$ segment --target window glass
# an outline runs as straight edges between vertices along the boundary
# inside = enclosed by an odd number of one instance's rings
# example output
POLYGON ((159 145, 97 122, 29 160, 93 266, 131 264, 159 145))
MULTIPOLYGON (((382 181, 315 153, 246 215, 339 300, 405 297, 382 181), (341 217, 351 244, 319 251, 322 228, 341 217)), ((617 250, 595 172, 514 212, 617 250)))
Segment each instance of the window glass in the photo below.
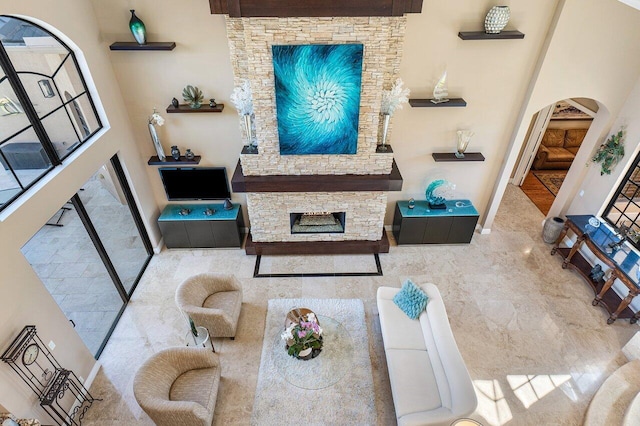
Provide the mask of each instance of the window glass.
MULTIPOLYGON (((3 173, 5 176, 12 175, 13 179, 24 188, 28 186, 43 175, 50 169, 52 165, 42 146, 32 128, 22 132, 0 145, 0 168, 4 169, 3 173)), ((9 178, 8 189, 13 181, 9 178)), ((7 188, 1 185, 0 187, 7 188)))
POLYGON ((84 94, 68 102, 66 106, 72 119, 72 122, 82 140, 86 140, 89 136, 99 129, 100 125, 95 115, 87 94, 84 94))
POLYGON ((79 142, 79 136, 69 117, 68 112, 65 108, 61 108, 41 120, 41 122, 44 127, 60 158, 64 158, 79 142))
POLYGON ((63 102, 55 87, 53 80, 38 74, 20 73, 19 76, 23 86, 27 93, 31 102, 33 105, 39 118, 41 118, 57 108, 61 107, 63 102))
POLYGON ((59 91, 62 93, 68 93, 74 97, 78 96, 86 91, 78 70, 75 66, 73 60, 69 57, 55 75, 54 79, 59 91))
POLYGON ((608 205, 603 214, 603 218, 608 222, 617 228, 624 226, 629 226, 632 232, 629 235, 629 239, 636 247, 640 248, 640 168, 639 164, 640 159, 639 155, 618 188, 608 205))
POLYGON ((26 115, 23 110, 22 106, 18 101, 9 81, 5 78, 0 84, 0 143, 31 125, 26 115))

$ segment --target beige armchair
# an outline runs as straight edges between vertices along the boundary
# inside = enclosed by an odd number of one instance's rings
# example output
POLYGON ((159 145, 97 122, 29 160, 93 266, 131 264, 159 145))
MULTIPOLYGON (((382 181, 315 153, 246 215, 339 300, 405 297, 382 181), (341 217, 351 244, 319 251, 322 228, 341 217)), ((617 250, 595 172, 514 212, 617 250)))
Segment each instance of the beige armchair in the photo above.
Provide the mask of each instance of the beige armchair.
POLYGON ((155 354, 144 363, 137 372, 134 381, 134 396, 141 407, 158 426, 174 426, 178 425, 203 426, 208 426, 212 425, 220 377, 220 368, 218 355, 207 348, 198 348, 177 347, 164 350, 155 354))
POLYGON ((224 275, 204 273, 187 278, 178 288, 175 297, 177 306, 198 325, 207 328, 211 337, 228 337, 235 338, 238 320, 242 303, 242 288, 240 283, 233 275, 224 275))

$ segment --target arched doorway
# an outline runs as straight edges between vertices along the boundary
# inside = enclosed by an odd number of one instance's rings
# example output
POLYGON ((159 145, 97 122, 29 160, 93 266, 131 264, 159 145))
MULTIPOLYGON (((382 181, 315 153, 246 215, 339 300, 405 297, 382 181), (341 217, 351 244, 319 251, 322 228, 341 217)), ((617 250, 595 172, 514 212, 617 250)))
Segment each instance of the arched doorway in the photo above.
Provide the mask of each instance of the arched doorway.
POLYGON ((526 137, 521 149, 519 161, 513 172, 511 183, 518 186, 546 217, 560 189, 599 108, 596 101, 586 98, 571 98, 557 101, 534 114, 526 137))

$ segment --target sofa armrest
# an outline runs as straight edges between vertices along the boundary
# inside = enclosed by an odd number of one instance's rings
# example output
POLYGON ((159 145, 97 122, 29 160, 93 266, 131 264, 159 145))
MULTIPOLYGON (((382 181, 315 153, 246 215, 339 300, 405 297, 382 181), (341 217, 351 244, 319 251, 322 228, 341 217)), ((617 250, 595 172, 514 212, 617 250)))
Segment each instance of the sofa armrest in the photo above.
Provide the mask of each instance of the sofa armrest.
POLYGON ((541 144, 536 154, 536 156, 533 164, 533 168, 537 170, 541 168, 547 160, 548 159, 549 151, 546 146, 542 145, 541 144))

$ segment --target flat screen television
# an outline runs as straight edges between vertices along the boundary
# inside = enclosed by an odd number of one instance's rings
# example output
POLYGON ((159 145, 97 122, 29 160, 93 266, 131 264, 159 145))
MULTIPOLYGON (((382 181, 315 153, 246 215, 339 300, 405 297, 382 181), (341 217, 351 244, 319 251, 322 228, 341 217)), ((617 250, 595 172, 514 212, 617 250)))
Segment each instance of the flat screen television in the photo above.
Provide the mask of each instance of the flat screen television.
POLYGON ((173 201, 198 200, 223 200, 231 196, 225 167, 203 167, 199 168, 159 168, 159 172, 161 177, 168 200, 173 201))

